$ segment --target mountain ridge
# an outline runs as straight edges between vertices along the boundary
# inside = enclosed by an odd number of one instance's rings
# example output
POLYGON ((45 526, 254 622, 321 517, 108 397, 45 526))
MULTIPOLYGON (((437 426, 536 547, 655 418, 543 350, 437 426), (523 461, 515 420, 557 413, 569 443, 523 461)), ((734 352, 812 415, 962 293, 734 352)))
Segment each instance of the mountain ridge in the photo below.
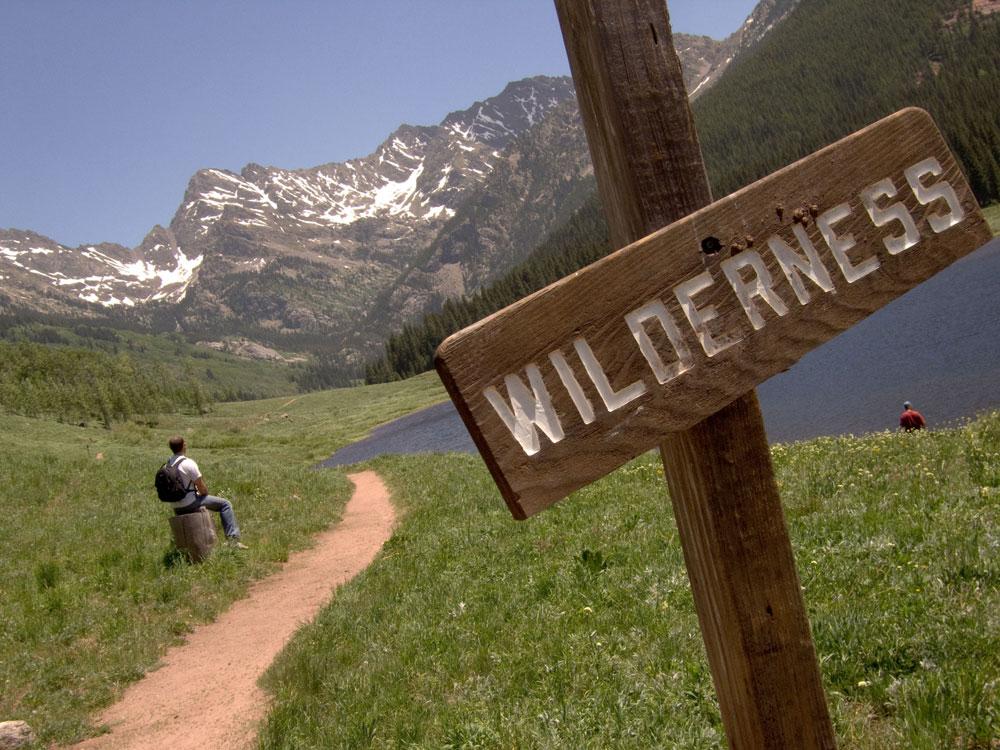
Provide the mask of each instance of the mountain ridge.
MULTIPOLYGON (((249 162, 238 172, 215 168, 199 169, 190 179, 180 204, 168 225, 155 225, 135 249, 108 243, 69 248, 35 232, 0 230, 0 309, 33 309, 41 313, 122 319, 157 330, 197 332, 199 339, 242 337, 273 344, 281 335, 343 353, 346 361, 359 365, 397 326, 446 300, 475 290, 523 260, 555 226, 567 219, 592 193, 592 171, 569 77, 537 76, 510 83, 498 94, 446 115, 438 125, 400 125, 369 156, 292 170, 249 162)), ((675 34, 687 84, 694 94, 706 89, 752 39, 751 31, 779 21, 798 0, 763 0, 743 26, 724 41, 675 34)))
MULTIPOLYGON (((825 0, 803 3, 775 31, 727 69, 726 76, 692 107, 714 195, 723 196, 904 107, 920 106, 931 112, 959 159, 980 202, 1000 201, 1000 118, 997 111, 1000 98, 1000 16, 963 0, 892 0, 873 6, 863 0, 825 0)), ((596 198, 550 236, 525 262, 495 282, 401 327, 387 341, 382 354, 366 363, 367 382, 405 377, 431 368, 434 349, 447 336, 605 255, 611 246, 600 238, 607 228, 596 198)), ((769 9, 780 17, 782 8, 769 9)))

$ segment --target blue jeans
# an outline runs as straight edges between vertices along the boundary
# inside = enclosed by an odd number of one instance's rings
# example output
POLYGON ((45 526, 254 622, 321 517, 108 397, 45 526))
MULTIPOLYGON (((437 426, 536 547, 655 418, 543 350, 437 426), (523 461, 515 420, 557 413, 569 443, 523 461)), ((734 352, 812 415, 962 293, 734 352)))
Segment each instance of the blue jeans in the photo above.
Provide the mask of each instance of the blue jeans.
POLYGON ((195 512, 201 507, 219 513, 222 523, 225 536, 231 539, 236 539, 240 538, 240 532, 231 503, 226 499, 210 495, 196 495, 197 502, 183 509, 183 513, 195 512))

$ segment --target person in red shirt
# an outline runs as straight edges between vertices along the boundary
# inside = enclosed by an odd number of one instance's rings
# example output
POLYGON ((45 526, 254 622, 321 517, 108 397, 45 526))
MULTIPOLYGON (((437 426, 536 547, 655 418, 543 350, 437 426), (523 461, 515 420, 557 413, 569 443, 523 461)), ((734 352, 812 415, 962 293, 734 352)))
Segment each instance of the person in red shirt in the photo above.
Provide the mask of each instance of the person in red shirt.
POLYGON ((923 429, 927 426, 921 413, 913 409, 910 402, 906 401, 903 406, 904 410, 900 417, 899 423, 901 429, 910 432, 923 429))

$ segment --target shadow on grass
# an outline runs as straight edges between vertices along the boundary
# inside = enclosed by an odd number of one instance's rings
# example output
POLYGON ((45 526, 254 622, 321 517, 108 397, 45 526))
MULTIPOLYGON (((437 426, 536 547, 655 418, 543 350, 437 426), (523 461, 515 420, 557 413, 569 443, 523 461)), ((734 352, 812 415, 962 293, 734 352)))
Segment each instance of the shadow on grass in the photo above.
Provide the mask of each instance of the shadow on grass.
POLYGON ((162 560, 163 564, 166 569, 172 569, 179 566, 191 564, 188 556, 185 552, 172 545, 164 554, 162 560))

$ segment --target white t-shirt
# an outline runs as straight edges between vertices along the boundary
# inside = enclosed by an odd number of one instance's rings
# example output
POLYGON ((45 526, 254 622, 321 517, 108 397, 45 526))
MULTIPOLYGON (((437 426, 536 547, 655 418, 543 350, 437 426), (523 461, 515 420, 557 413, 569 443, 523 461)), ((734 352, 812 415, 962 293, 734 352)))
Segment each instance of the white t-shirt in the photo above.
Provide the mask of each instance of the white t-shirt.
POLYGON ((202 475, 196 462, 189 458, 185 457, 181 457, 179 461, 177 455, 171 458, 171 464, 175 465, 181 475, 189 488, 189 492, 183 499, 169 503, 173 509, 182 509, 190 505, 196 501, 195 485, 195 481, 201 478, 202 475))

